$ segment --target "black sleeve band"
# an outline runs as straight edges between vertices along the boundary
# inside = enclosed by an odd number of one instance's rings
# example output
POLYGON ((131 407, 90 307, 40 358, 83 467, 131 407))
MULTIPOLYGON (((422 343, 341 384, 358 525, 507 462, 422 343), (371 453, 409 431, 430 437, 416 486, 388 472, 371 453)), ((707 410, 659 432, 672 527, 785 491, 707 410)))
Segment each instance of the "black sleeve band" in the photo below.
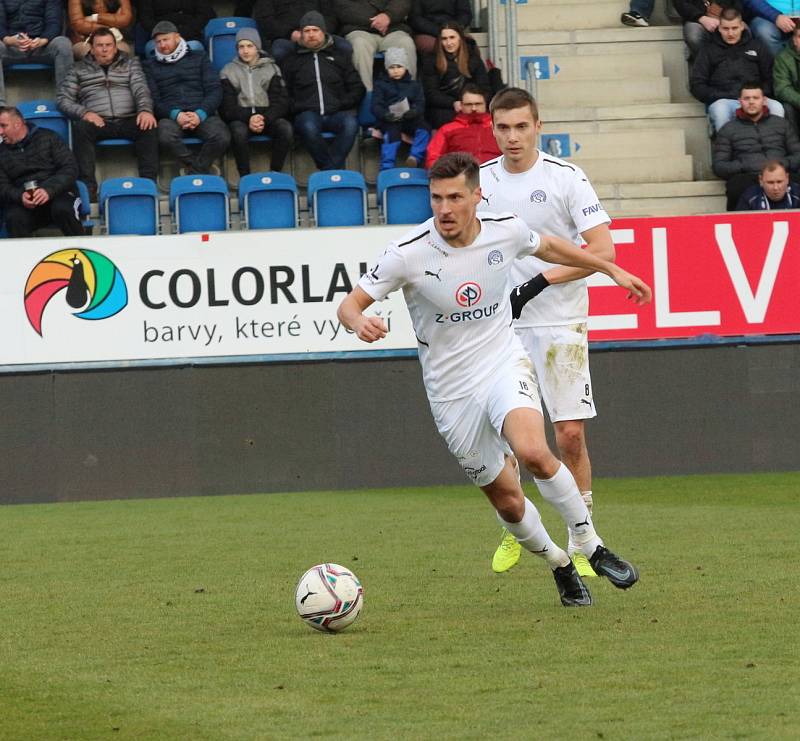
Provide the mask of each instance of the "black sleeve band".
POLYGON ((517 319, 520 317, 523 307, 543 290, 551 284, 549 282, 541 272, 535 276, 530 280, 514 288, 510 294, 510 298, 513 319, 517 319))

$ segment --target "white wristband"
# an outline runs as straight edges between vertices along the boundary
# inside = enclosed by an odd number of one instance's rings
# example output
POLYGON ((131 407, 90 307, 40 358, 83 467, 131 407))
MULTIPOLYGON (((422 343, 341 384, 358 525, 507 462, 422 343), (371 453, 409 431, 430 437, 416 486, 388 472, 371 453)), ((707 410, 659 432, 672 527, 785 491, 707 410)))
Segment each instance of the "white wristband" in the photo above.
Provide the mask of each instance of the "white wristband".
POLYGON ((90 18, 92 22, 97 23, 99 18, 99 14, 95 13, 91 15, 90 18))

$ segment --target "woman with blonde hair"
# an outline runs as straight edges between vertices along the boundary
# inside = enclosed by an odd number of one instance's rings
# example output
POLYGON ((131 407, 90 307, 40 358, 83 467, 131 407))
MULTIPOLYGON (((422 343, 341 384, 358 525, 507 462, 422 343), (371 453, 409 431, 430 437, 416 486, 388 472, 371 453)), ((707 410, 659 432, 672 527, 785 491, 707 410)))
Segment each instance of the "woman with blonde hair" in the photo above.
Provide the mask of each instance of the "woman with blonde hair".
POLYGON ((426 118, 433 128, 438 128, 451 121, 461 108, 460 96, 461 90, 467 82, 475 83, 488 98, 492 97, 488 74, 486 68, 474 39, 467 35, 458 23, 445 23, 440 31, 434 53, 424 56, 422 79, 426 104, 426 118))

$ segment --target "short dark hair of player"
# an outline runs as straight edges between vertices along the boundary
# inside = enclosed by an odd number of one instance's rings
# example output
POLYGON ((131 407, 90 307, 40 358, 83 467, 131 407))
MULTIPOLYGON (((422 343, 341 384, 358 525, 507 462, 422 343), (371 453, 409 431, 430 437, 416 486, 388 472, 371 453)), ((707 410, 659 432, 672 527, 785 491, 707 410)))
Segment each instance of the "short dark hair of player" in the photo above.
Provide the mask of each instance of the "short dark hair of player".
POLYGON ((538 107, 536 101, 525 89, 510 87, 502 90, 495 94, 490 104, 489 109, 492 116, 496 110, 511 110, 527 106, 530 108, 534 121, 538 121, 538 107))
POLYGON ((116 46, 116 38, 110 28, 102 26, 94 30, 91 34, 91 42, 93 43, 94 39, 100 37, 104 37, 109 36, 113 38, 116 46))
POLYGON ((5 114, 19 119, 24 121, 24 116, 17 107, 13 106, 2 106, 0 109, 0 115, 5 114))
POLYGON ((462 87, 459 95, 459 99, 463 101, 463 99, 466 94, 477 95, 483 96, 485 101, 486 97, 485 93, 476 83, 472 82, 467 82, 462 87))
POLYGON ((742 19, 742 13, 740 9, 734 6, 735 7, 728 7, 723 9, 720 14, 720 20, 732 21, 738 19, 742 19))
POLYGON ((784 164, 781 161, 774 159, 765 162, 761 169, 760 173, 762 176, 770 172, 777 170, 781 170, 788 175, 788 171, 784 164))
POLYGON ((763 87, 762 83, 755 81, 750 81, 742 84, 740 90, 740 98, 745 90, 759 90, 763 93, 763 87))
POLYGON ((454 178, 463 174, 468 187, 473 190, 480 186, 480 166, 476 158, 468 152, 454 152, 443 155, 436 161, 429 171, 429 181, 454 178))

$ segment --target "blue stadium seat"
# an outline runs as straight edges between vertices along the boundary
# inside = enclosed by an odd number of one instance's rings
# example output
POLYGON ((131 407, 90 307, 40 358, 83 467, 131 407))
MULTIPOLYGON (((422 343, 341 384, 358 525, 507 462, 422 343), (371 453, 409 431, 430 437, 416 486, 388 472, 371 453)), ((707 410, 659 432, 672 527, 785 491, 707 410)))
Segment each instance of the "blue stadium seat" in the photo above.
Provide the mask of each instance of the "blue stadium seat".
POLYGON ((99 194, 99 209, 106 232, 111 235, 157 235, 159 230, 159 198, 156 184, 147 178, 127 177, 109 179, 101 183, 99 194))
POLYGON ((91 203, 88 188, 84 182, 80 180, 76 180, 80 201, 80 205, 78 211, 81 223, 89 233, 94 226, 94 221, 89 218, 91 213, 91 203))
POLYGON ((308 179, 307 194, 311 215, 317 226, 345 226, 364 225, 367 220, 367 186, 362 174, 354 171, 344 170, 326 170, 312 173, 308 179))
POLYGON ((257 24, 253 18, 241 17, 222 17, 210 20, 204 30, 204 40, 213 66, 216 71, 220 71, 227 63, 236 58, 237 54, 235 37, 238 31, 243 28, 250 28, 257 29, 257 24))
POLYGON ((426 170, 419 168, 395 168, 379 171, 377 181, 377 199, 380 215, 385 224, 396 224, 421 223, 432 216, 430 201, 429 182, 426 170))
POLYGON ((239 206, 242 217, 242 228, 251 229, 292 228, 298 226, 298 199, 296 182, 292 176, 284 173, 270 171, 249 174, 241 178, 239 184, 239 206))
POLYGON ((170 189, 170 211, 172 215, 177 233, 221 231, 227 230, 229 223, 229 203, 227 183, 221 176, 201 174, 193 174, 173 178, 170 189))
POLYGON ((34 122, 38 127, 49 129, 57 133, 71 149, 71 129, 68 118, 57 108, 56 100, 30 100, 18 102, 17 106, 26 121, 34 122))

